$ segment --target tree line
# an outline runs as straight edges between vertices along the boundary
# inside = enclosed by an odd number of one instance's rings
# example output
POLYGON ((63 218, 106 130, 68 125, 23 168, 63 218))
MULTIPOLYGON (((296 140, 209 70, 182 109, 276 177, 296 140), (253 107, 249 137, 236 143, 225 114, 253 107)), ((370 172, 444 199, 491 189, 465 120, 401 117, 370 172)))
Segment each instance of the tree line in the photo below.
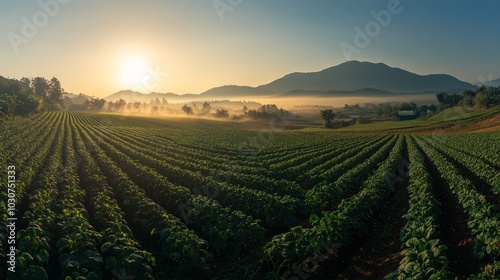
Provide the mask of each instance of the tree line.
POLYGON ((413 102, 404 102, 399 104, 387 103, 381 103, 377 105, 372 103, 367 103, 362 106, 358 104, 350 105, 346 104, 342 110, 335 112, 331 109, 320 110, 320 117, 323 119, 325 127, 330 128, 334 127, 334 118, 349 118, 353 115, 362 114, 375 114, 380 117, 396 120, 398 115, 398 111, 411 110, 416 112, 418 117, 427 118, 429 114, 433 114, 449 108, 460 106, 465 107, 482 109, 500 105, 500 87, 483 86, 484 85, 472 90, 465 90, 461 93, 451 93, 443 92, 436 94, 437 103, 429 105, 418 105, 413 102))
MULTIPOLYGON (((175 114, 182 113, 190 116, 224 118, 231 118, 235 120, 244 118, 259 119, 270 119, 278 117, 280 118, 291 115, 290 112, 273 104, 266 104, 254 109, 250 109, 245 105, 240 109, 230 111, 238 113, 231 116, 229 110, 220 106, 214 107, 209 101, 199 102, 193 102, 189 104, 180 104, 170 103, 164 98, 151 99, 150 103, 135 101, 137 102, 128 102, 123 99, 115 101, 107 101, 103 99, 93 98, 78 104, 72 104, 69 100, 65 100, 67 104, 67 109, 77 111, 97 111, 120 112, 149 113, 156 114, 175 114)), ((216 101, 215 104, 221 104, 216 101)))
POLYGON ((63 95, 64 91, 58 79, 54 77, 52 79, 48 80, 42 77, 28 78, 25 77, 19 80, 14 79, 10 79, 0 76, 0 117, 16 115, 25 115, 43 110, 60 110, 64 108, 63 99, 63 95))
POLYGON ((479 87, 475 90, 466 90, 461 94, 453 93, 440 93, 436 95, 436 97, 440 105, 440 109, 444 109, 459 106, 481 108, 488 108, 493 105, 500 105, 500 87, 483 86, 484 85, 479 87))

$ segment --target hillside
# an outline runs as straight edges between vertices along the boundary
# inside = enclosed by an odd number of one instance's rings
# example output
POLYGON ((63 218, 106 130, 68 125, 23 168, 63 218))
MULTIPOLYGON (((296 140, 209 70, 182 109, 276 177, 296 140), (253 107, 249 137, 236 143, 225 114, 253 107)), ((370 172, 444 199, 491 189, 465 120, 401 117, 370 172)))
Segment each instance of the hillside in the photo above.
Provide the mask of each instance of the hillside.
POLYGON ((419 75, 399 68, 394 68, 382 63, 377 63, 353 61, 349 61, 317 72, 303 73, 299 72, 288 74, 267 84, 256 87, 231 85, 226 85, 210 89, 198 95, 194 94, 179 95, 174 93, 152 93, 148 95, 128 90, 120 91, 105 98, 106 100, 115 101, 121 99, 132 101, 148 101, 156 98, 180 101, 203 99, 248 97, 255 96, 304 96, 313 97, 348 96, 390 96, 395 94, 435 92, 456 90, 471 89, 476 88, 472 84, 461 81, 454 77, 446 74, 419 75))
POLYGON ((137 102, 135 101, 144 102, 148 102, 152 99, 156 99, 157 98, 161 100, 164 98, 169 101, 180 102, 188 100, 194 100, 200 96, 195 94, 191 94, 179 95, 171 92, 167 93, 158 93, 154 92, 147 94, 134 91, 130 90, 123 90, 118 92, 117 92, 104 98, 108 101, 117 101, 123 99, 129 102, 137 102))
POLYGON ((437 91, 446 91, 454 89, 473 89, 473 85, 459 80, 449 75, 443 74, 420 75, 397 68, 394 68, 382 63, 376 63, 353 61, 349 61, 339 65, 322 70, 323 71, 308 73, 292 73, 270 83, 257 88, 260 92, 277 93, 281 93, 296 89, 318 90, 322 91, 335 90, 356 90, 364 88, 374 88, 380 90, 395 92, 414 92, 437 91))
POLYGON ((497 87, 500 86, 500 77, 494 80, 492 80, 481 82, 475 83, 475 85, 480 86, 482 85, 489 86, 497 87))

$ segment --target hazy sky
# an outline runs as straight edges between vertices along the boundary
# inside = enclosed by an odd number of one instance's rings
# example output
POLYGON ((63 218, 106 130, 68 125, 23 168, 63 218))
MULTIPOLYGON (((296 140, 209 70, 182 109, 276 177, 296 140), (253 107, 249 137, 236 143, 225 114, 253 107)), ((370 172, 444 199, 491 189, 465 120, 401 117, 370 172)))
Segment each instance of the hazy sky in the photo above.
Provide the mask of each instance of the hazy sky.
POLYGON ((384 63, 420 74, 447 73, 469 82, 477 82, 483 79, 500 77, 500 19, 500 1, 466 1, 382 0, 378 1, 290 0, 145 0, 141 1, 121 0, 50 0, 28 1, 0 0, 0 75, 12 78, 43 76, 47 78, 58 77, 66 91, 77 93, 82 92, 101 98, 122 89, 134 89, 144 92, 200 93, 212 87, 227 84, 258 86, 267 83, 288 73, 317 71, 344 62, 349 59, 384 63))

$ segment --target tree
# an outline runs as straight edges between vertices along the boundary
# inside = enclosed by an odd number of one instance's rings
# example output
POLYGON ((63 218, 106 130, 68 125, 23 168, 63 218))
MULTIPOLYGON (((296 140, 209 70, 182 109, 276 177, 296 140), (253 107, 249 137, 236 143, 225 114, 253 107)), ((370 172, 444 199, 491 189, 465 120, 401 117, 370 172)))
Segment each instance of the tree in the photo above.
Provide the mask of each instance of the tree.
POLYGON ((458 93, 452 94, 440 92, 436 96, 437 99, 440 104, 440 109, 444 109, 449 108, 455 106, 459 104, 463 98, 464 97, 460 94, 456 94, 458 93))
POLYGON ((0 76, 0 116, 13 115, 25 115, 40 110, 43 100, 34 94, 33 90, 30 86, 29 79, 24 78, 19 81, 14 79, 7 79, 0 76))
POLYGON ((332 127, 332 121, 335 117, 335 114, 332 109, 328 109, 324 110, 321 110, 320 113, 321 118, 325 121, 325 127, 330 128, 332 127))
POLYGON ((16 107, 16 97, 13 95, 6 94, 4 93, 0 93, 0 116, 12 115, 15 113, 16 107))
POLYGON ((188 115, 189 115, 193 114, 193 110, 190 106, 186 105, 185 104, 182 108, 183 111, 188 115))
POLYGON ((470 90, 466 90, 462 93, 463 97, 463 100, 462 98, 461 105, 463 106, 472 107, 473 105, 473 100, 476 94, 474 91, 470 90))
POLYGON ((488 105, 486 93, 483 91, 479 91, 476 95, 473 100, 474 107, 479 108, 487 108, 487 104, 488 105))
POLYGON ((108 104, 107 109, 108 107, 108 111, 112 111, 114 110, 115 102, 111 101, 109 101, 108 104))
MULTIPOLYGON (((137 101, 133 103, 133 107, 135 111, 139 112, 141 111, 142 103, 138 101, 137 101)), ((158 107, 157 105, 156 107, 158 107)))
POLYGON ((413 102, 403 102, 402 104, 401 102, 400 110, 417 110, 418 108, 418 106, 413 102))
POLYGON ((46 107, 51 110, 56 110, 63 109, 64 105, 62 95, 64 90, 62 89, 61 84, 57 78, 53 77, 48 84, 49 86, 46 99, 45 101, 46 103, 46 107))
POLYGON ((214 115, 215 117, 220 118, 228 118, 229 116, 229 114, 227 110, 223 109, 217 109, 215 114, 214 115))
POLYGON ((205 114, 209 114, 211 109, 211 105, 206 101, 205 101, 202 106, 202 114, 207 115, 205 114))
POLYGON ((423 116, 427 116, 427 111, 429 110, 429 106, 427 105, 420 105, 418 108, 419 115, 423 116))
POLYGON ((391 103, 380 103, 377 107, 377 112, 378 116, 389 117, 394 119, 397 118, 398 111, 398 107, 393 106, 391 103))
POLYGON ((106 102, 106 100, 105 99, 101 99, 97 98, 98 99, 93 99, 93 104, 94 110, 98 111, 102 111, 104 109, 106 102))
POLYGON ((279 108, 274 104, 265 104, 267 105, 262 105, 260 109, 261 112, 272 115, 277 113, 279 110, 279 108))
POLYGON ((49 85, 48 81, 45 78, 41 77, 34 77, 31 83, 34 91, 34 94, 41 98, 46 103, 48 99, 49 85))
POLYGON ((21 78, 20 82, 22 85, 23 86, 26 88, 31 88, 31 82, 32 82, 29 78, 25 77, 24 77, 22 78, 21 78))
POLYGON ((270 119, 273 118, 280 118, 288 116, 290 113, 286 110, 279 108, 274 104, 267 104, 262 106, 256 110, 249 110, 245 113, 247 117, 256 118, 270 119))
POLYGON ((444 104, 445 102, 445 95, 446 97, 447 93, 440 92, 442 93, 438 93, 436 96, 437 99, 439 103, 444 104))
POLYGON ((116 111, 120 111, 119 112, 124 110, 126 105, 127 105, 127 102, 123 99, 121 99, 116 102, 115 101, 115 106, 114 106, 116 111))

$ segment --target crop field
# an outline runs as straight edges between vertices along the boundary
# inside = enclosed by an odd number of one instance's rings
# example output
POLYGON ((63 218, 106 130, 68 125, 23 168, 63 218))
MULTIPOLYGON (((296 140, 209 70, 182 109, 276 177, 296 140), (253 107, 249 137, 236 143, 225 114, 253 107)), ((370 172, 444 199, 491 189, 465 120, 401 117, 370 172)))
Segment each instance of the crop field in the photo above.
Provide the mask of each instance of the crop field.
POLYGON ((242 123, 188 119, 158 119, 87 113, 47 112, 0 123, 0 159, 2 187, 0 194, 0 241, 1 273, 12 279, 384 279, 491 279, 500 274, 500 131, 480 133, 432 133, 410 134, 385 133, 299 132, 281 130, 276 122, 263 129, 242 123), (5 265, 14 254, 16 273, 8 272, 5 265))

